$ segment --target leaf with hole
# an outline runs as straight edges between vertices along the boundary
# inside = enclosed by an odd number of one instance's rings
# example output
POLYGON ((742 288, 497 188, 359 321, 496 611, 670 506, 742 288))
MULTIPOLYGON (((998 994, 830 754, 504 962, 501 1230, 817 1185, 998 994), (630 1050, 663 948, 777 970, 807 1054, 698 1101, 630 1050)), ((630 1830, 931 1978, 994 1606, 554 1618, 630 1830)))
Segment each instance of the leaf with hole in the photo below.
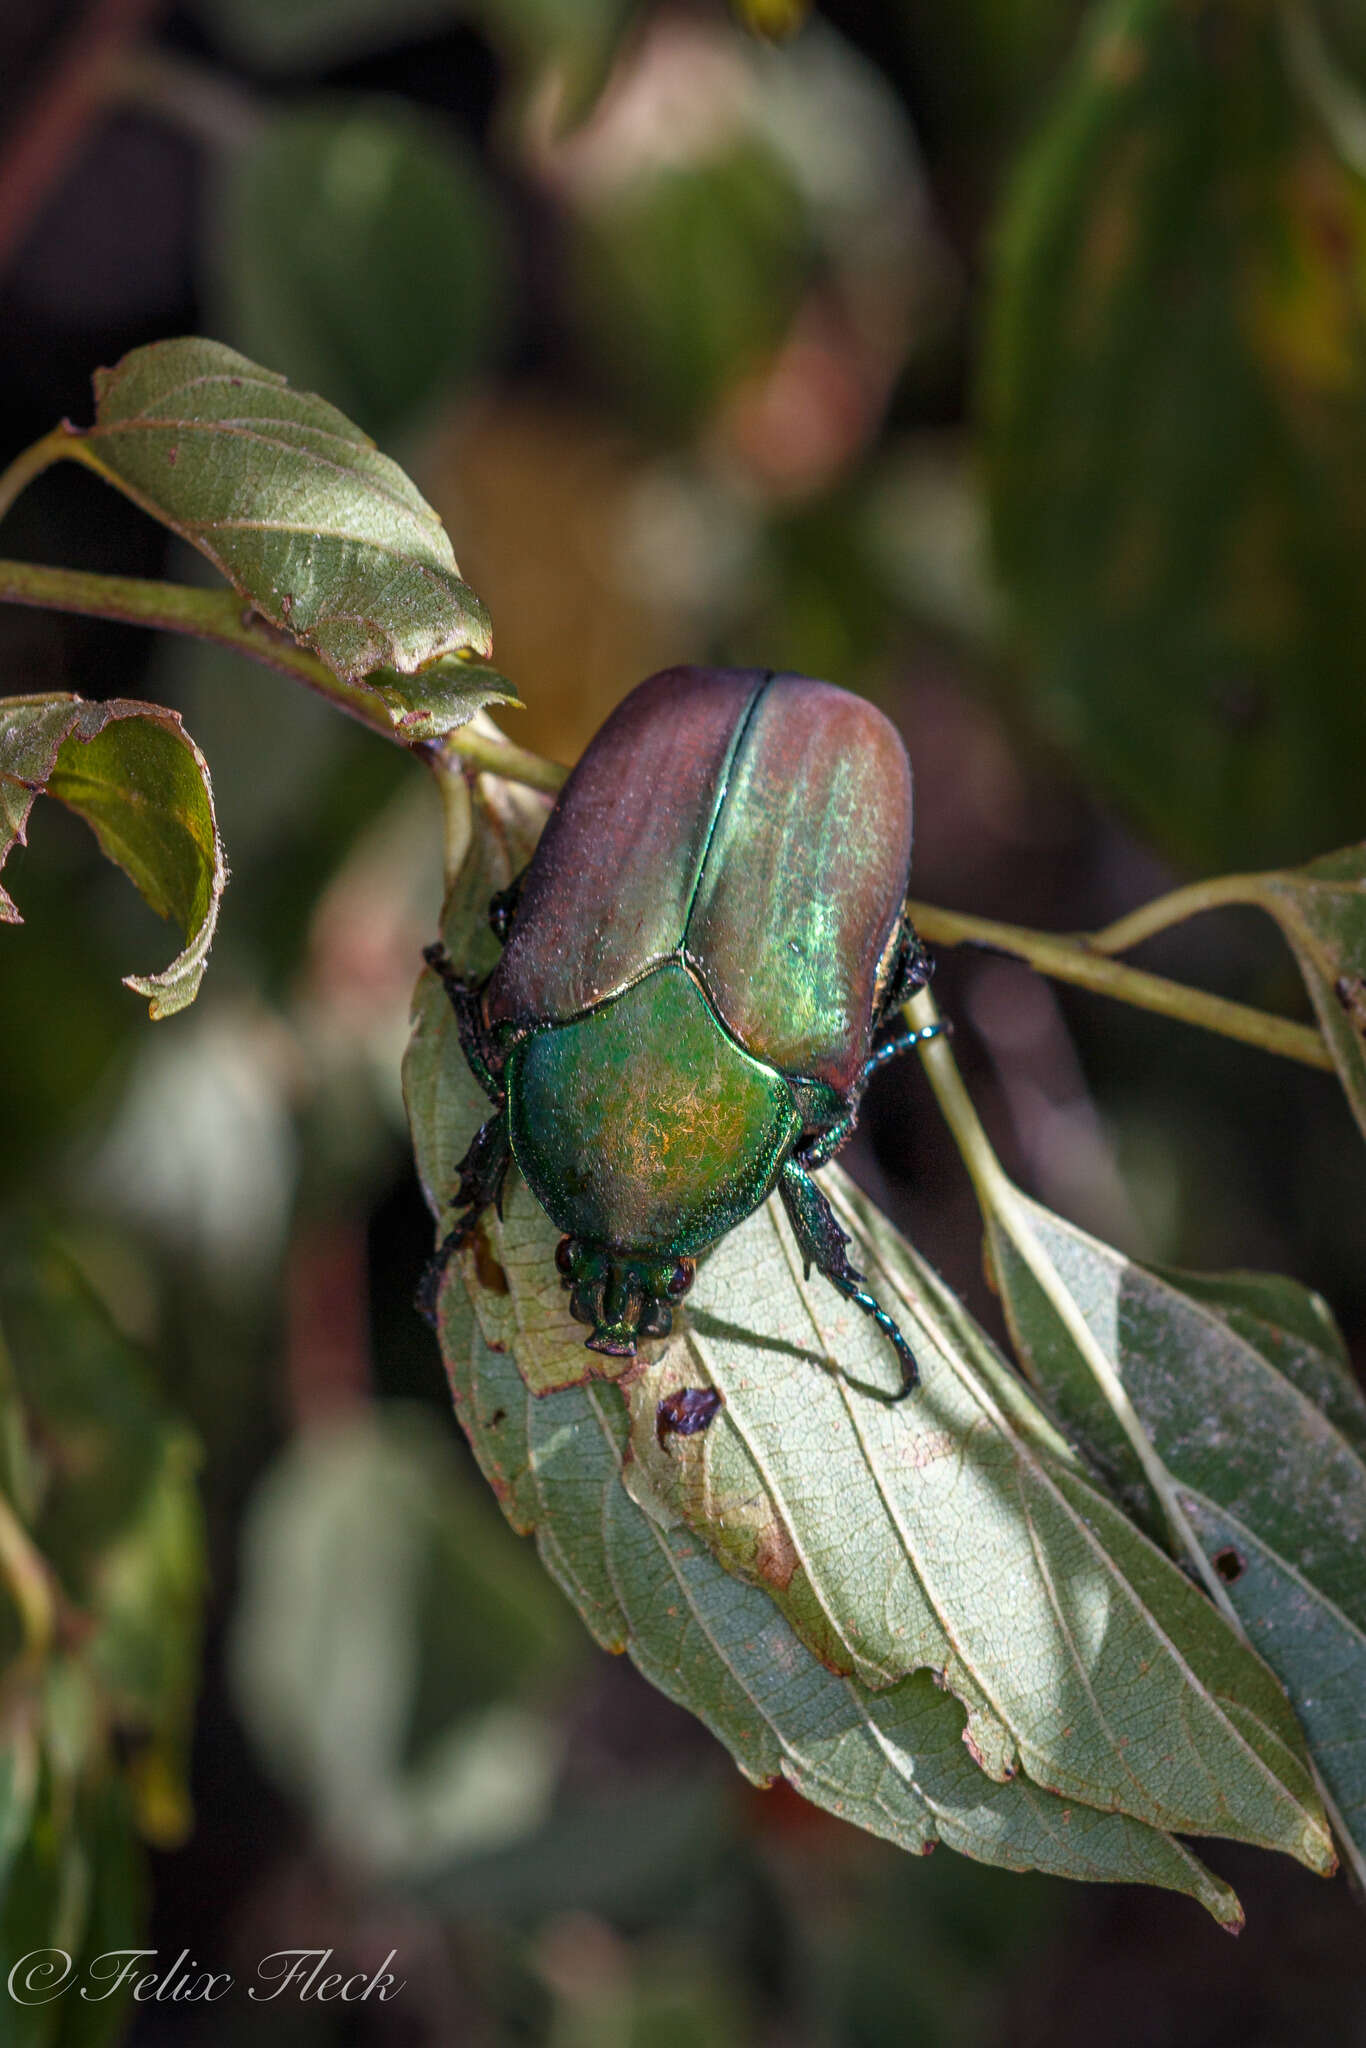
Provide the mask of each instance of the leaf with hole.
POLYGON ((699 1539, 640 1510, 621 1483, 629 1420, 617 1388, 591 1385, 540 1397, 529 1392, 510 1351, 489 1342, 460 1279, 453 1275, 443 1299, 443 1345, 457 1413, 513 1527, 534 1534, 543 1560, 604 1648, 626 1651, 651 1682, 706 1723, 750 1780, 763 1786, 781 1777, 816 1805, 913 1853, 926 1854, 939 1842, 986 1863, 1100 1882, 1144 1882, 1187 1893, 1235 1931, 1242 1916, 1234 1895, 1172 1837, 1132 1819, 1065 1801, 1020 1778, 995 1783, 978 1769, 962 1740, 962 1708, 923 1671, 878 1694, 829 1669, 811 1652, 763 1591, 726 1572, 699 1539))
MULTIPOLYGON (((125 871, 154 912, 180 925, 187 942, 184 951, 159 975, 125 977, 125 985, 148 997, 153 1019, 169 1016, 193 1002, 204 973, 227 873, 217 829, 207 764, 175 712, 124 698, 93 704, 74 695, 0 699, 0 869, 15 845, 24 845, 29 814, 39 792, 56 798, 88 822, 106 856, 125 871)), ((0 923, 21 921, 16 905, 0 885, 0 923)))
MULTIPOLYGON (((488 1217, 440 1299, 443 1348, 459 1399, 480 1409, 489 1374, 501 1390, 484 1408, 494 1429, 507 1426, 510 1360, 535 1444, 490 1462, 491 1477, 515 1526, 536 1527, 543 1552, 601 1641, 630 1644, 644 1668, 669 1663, 624 1616, 622 1565, 604 1545, 603 1485, 574 1448, 612 1433, 627 1479, 606 1496, 632 1542, 682 1546, 723 1605, 754 1596, 802 1649, 803 1685, 818 1671, 858 1708, 846 1779, 828 1762, 806 1782, 871 1825, 865 1744, 903 1743, 899 1770, 918 1783, 921 1751, 876 1718, 936 1701, 951 1716, 980 1803, 1008 1786, 1148 1830, 1227 1833, 1284 1847, 1321 1869, 1333 1860, 1294 1722, 1276 1683, 1181 1574, 1098 1492, 972 1321, 838 1175, 829 1177, 842 1216, 920 1353, 925 1382, 910 1402, 890 1403, 896 1375, 880 1334, 818 1279, 806 1283, 784 1220, 762 1209, 702 1262, 685 1329, 631 1385, 629 1434, 623 1446, 616 1395, 585 1385, 602 1360, 585 1351, 553 1266, 556 1231, 518 1179, 509 1184, 501 1221, 488 1217), (685 1386, 713 1387, 723 1401, 709 1428, 689 1437, 657 1431, 659 1404, 685 1386), (554 1454, 564 1478, 549 1509, 540 1494, 542 1464, 554 1454), (541 1418, 572 1416, 571 1426, 539 1438, 541 1418), (464 1289, 478 1312, 471 1338, 464 1289)), ((421 1174, 439 1213, 449 1201, 454 1164, 487 1107, 460 1053, 445 992, 428 976, 421 987, 405 1079, 421 1174)), ((483 909, 530 852, 540 807, 496 794, 490 828, 477 815, 446 917, 446 944, 468 973, 484 972, 496 952, 483 909)), ((1033 1862, 1032 1823, 1010 1804, 994 1807, 992 1845, 968 1831, 970 1852, 1033 1862)), ((717 1726, 734 1653, 716 1644, 688 1704, 717 1726)), ((792 1669, 791 1650, 770 1667, 775 1695, 792 1669)))

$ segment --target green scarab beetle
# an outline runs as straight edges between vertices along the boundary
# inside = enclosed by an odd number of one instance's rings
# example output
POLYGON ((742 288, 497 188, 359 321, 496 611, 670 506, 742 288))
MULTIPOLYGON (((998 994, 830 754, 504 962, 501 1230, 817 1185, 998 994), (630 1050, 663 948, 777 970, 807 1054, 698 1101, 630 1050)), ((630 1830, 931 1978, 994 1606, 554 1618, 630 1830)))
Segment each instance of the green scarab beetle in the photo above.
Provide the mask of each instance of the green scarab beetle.
POLYGON ((845 1257, 848 1240, 812 1176, 850 1136, 868 1075, 922 1034, 903 1030, 875 1045, 879 1028, 927 977, 927 962, 905 911, 912 814, 910 764, 895 728, 869 703, 826 683, 791 675, 681 667, 648 678, 622 702, 593 740, 559 796, 529 867, 489 910, 504 953, 482 985, 466 984, 436 946, 426 952, 452 996, 463 1052, 494 1107, 459 1166, 458 1218, 437 1259, 467 1241, 484 1206, 498 1202, 511 1158, 562 1236, 556 1260, 591 1350, 629 1360, 639 1339, 667 1336, 697 1259, 778 1188, 804 1260, 881 1326, 899 1352, 904 1390, 916 1383, 916 1365, 905 1339, 845 1257))

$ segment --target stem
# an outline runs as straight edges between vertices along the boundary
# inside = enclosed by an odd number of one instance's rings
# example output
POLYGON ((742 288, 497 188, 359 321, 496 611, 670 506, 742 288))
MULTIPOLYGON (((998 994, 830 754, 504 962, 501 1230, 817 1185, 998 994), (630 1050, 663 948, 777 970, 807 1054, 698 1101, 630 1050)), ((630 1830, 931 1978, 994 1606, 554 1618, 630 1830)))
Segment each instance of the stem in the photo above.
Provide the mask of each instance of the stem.
POLYGON ((263 621, 237 593, 130 577, 114 576, 15 561, 0 561, 0 599, 191 635, 230 648, 309 685, 352 716, 392 740, 397 735, 381 703, 372 692, 342 681, 318 658, 263 621))
POLYGON ((49 1568, 32 1542, 7 1497, 0 1492, 0 1571, 9 1585, 19 1611, 26 1645, 26 1662, 37 1667, 45 1660, 54 1638, 56 1611, 49 1568))
POLYGON ((1160 899, 1095 937, 1076 938, 1027 929, 917 903, 908 906, 917 933, 936 945, 978 944, 1022 959, 1041 973, 1198 1026, 1325 1071, 1333 1071, 1332 1054, 1317 1029, 1122 964, 1106 956, 1117 932, 1130 944, 1127 927, 1136 927, 1138 938, 1148 934, 1140 928, 1149 912, 1160 913, 1151 930, 1217 902, 1247 901, 1248 880, 1244 877, 1222 877, 1160 899), (1199 896, 1186 910, 1171 907, 1199 896))
POLYGON ((164 8, 167 0, 96 0, 72 23, 60 43, 51 70, 29 102, 9 144, 0 155, 0 270, 18 250, 48 197, 59 184, 79 150, 87 131, 102 112, 117 81, 119 59, 164 8))
POLYGON ((156 47, 146 45, 132 49, 123 59, 111 90, 123 104, 150 113, 211 151, 230 155, 252 143, 264 128, 266 115, 256 96, 216 68, 156 47))
POLYGON ((61 424, 16 456, 0 475, 0 519, 4 516, 20 494, 35 477, 56 461, 70 456, 72 436, 66 426, 61 424))
MULTIPOLYGON (((919 1047, 926 1073, 971 1178, 987 1231, 999 1226, 1011 1240, 1071 1340, 1085 1360, 1127 1436, 1165 1515, 1175 1546, 1188 1557, 1214 1603, 1240 1635, 1244 1632, 1226 1589, 1204 1553, 1177 1496, 1176 1485, 1147 1434, 1118 1373, 1089 1326, 1033 1228, 1024 1197, 1001 1168, 960 1075, 947 1035, 942 1033, 919 1047)), ((909 1022, 918 1028, 938 1021, 938 1011, 928 991, 922 991, 902 1008, 909 1022)))
MULTIPOLYGON (((395 743, 405 744, 375 693, 339 679, 324 662, 254 613, 248 603, 231 590, 211 590, 148 579, 98 574, 48 565, 0 560, 0 600, 54 609, 193 636, 226 647, 307 685, 371 730, 395 743)), ((529 751, 463 726, 429 747, 432 754, 465 758, 479 769, 502 774, 553 794, 561 787, 569 771, 529 751)), ((34 457, 30 475, 46 465, 36 458, 39 443, 19 461, 34 457)), ((47 461, 72 449, 55 449, 47 461)))
POLYGON ((1150 902, 1088 937, 1087 944, 1098 953, 1111 954, 1127 951, 1157 933, 1202 912, 1254 900, 1259 877, 1227 874, 1180 888, 1150 902))
POLYGON ((449 732, 441 743, 441 748, 455 753, 478 770, 493 773, 550 795, 557 795, 571 772, 561 765, 495 736, 473 729, 467 725, 449 732))

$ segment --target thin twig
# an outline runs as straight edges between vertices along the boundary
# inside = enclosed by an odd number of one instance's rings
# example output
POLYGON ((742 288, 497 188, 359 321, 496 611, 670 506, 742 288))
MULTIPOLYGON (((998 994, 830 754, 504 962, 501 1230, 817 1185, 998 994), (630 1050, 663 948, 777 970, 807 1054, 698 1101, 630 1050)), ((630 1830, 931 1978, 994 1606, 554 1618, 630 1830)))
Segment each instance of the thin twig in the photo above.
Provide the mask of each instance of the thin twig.
POLYGON ((189 635, 230 648, 308 685, 364 724, 391 740, 399 737, 375 693, 343 681, 317 657, 259 617, 243 599, 231 590, 211 590, 142 578, 115 576, 15 561, 0 561, 0 600, 61 610, 189 635))
POLYGON ((94 0, 61 39, 49 73, 32 98, 8 146, 0 154, 0 271, 4 270, 23 243, 42 208, 72 164, 91 125, 101 113, 118 81, 120 58, 166 7, 166 0, 94 0))
POLYGON ((70 455, 72 438, 68 427, 61 425, 53 429, 14 458, 0 475, 0 519, 4 516, 21 493, 36 477, 58 460, 70 455))
MULTIPOLYGON (((919 936, 937 945, 973 944, 1022 959, 1041 973, 1209 1030, 1324 1071, 1333 1071, 1332 1054, 1315 1028, 1122 964, 1097 949, 1099 940, 1036 931, 914 902, 908 907, 919 936)), ((1210 899, 1196 907, 1208 908, 1223 882, 1242 878, 1222 878, 1217 882, 1200 886, 1210 899)), ((1138 912, 1128 923, 1138 924, 1144 913, 1138 912)), ((1247 900, 1241 893, 1223 900, 1247 900)), ((1112 943, 1112 932, 1098 936, 1112 943)))

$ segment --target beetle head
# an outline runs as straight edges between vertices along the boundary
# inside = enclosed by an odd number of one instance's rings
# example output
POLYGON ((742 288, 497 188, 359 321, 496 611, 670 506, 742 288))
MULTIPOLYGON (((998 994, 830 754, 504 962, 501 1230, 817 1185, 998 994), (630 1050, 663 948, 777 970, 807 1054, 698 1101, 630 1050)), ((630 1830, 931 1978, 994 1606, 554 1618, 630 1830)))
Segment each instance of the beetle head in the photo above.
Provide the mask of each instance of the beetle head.
POLYGON ((634 1358, 638 1338, 661 1338, 671 1334, 673 1307, 685 1296, 693 1282, 696 1268, 692 1259, 618 1253, 593 1242, 568 1236, 560 1239, 555 1258, 564 1285, 571 1293, 571 1312, 577 1320, 593 1327, 586 1347, 610 1356, 634 1358))

